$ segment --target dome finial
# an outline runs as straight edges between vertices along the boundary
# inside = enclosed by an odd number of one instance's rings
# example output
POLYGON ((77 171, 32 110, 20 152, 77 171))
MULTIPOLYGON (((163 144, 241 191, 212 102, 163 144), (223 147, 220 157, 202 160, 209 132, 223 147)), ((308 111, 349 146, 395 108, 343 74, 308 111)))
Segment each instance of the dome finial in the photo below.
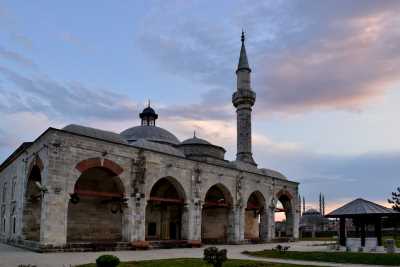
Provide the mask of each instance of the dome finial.
POLYGON ((148 107, 150 107, 150 97, 148 100, 148 107))
POLYGON ((193 134, 193 138, 196 138, 196 130, 194 130, 193 134))

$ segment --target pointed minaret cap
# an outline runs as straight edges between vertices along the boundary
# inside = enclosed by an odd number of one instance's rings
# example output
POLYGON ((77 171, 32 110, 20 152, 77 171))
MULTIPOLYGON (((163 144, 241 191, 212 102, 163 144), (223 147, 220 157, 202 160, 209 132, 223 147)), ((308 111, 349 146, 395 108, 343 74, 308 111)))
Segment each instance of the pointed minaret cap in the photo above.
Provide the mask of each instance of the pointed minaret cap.
POLYGON ((251 71, 251 70, 248 63, 247 55, 244 42, 245 40, 245 34, 243 30, 242 29, 241 41, 242 43, 241 48, 239 61, 237 71, 235 72, 242 70, 248 70, 250 73, 251 71))

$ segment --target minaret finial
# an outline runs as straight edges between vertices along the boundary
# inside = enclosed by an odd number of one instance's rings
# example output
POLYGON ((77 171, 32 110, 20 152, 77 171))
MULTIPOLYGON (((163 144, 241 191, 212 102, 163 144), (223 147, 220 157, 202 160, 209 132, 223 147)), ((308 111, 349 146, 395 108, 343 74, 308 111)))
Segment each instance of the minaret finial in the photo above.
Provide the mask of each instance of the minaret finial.
POLYGON ((241 38, 241 42, 244 43, 245 39, 245 33, 243 27, 242 29, 241 38))

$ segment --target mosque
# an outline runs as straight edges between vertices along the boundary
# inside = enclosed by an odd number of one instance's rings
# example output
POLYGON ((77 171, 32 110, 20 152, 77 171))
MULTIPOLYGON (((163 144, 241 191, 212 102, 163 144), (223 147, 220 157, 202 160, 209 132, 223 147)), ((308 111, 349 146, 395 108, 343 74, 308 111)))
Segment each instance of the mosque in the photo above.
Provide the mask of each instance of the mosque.
POLYGON ((296 240, 299 235, 300 202, 298 192, 298 183, 290 180, 277 171, 258 167, 252 153, 251 113, 257 96, 251 87, 251 72, 246 54, 244 33, 242 34, 240 56, 236 72, 237 78, 237 88, 231 97, 237 116, 237 152, 235 161, 225 159, 225 149, 195 136, 183 141, 167 130, 157 126, 158 115, 152 107, 148 106, 140 113, 141 125, 132 127, 118 133, 71 124, 61 129, 49 128, 33 141, 24 143, 11 154, 0 166, 0 238, 2 242, 39 251, 71 251, 179 246, 193 247, 203 244, 237 244, 249 242, 264 242, 275 238, 275 212, 285 212, 286 234, 296 240))

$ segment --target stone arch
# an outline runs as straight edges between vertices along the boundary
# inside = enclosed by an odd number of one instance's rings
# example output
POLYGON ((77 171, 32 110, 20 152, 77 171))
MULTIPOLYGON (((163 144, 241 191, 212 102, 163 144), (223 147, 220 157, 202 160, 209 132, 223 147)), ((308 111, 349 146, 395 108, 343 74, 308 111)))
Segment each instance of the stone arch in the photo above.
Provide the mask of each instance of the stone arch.
POLYGON ((123 215, 126 206, 125 189, 123 184, 118 174, 122 172, 120 170, 116 172, 106 164, 95 165, 90 163, 90 161, 83 161, 84 163, 80 165, 81 174, 75 183, 73 192, 70 196, 68 205, 67 224, 67 242, 113 242, 122 241, 123 215))
POLYGON ((268 231, 268 223, 266 201, 264 195, 259 191, 257 190, 252 192, 249 196, 247 200, 245 211, 245 228, 244 235, 245 239, 252 241, 258 241, 267 239, 268 231))
POLYGON ((111 171, 116 175, 119 176, 124 171, 122 167, 118 164, 111 160, 107 159, 102 159, 98 157, 94 158, 91 158, 80 161, 75 167, 76 169, 82 173, 89 169, 96 167, 102 167, 107 169, 111 171))
POLYGON ((24 200, 23 221, 22 232, 25 239, 35 241, 40 241, 41 214, 43 198, 44 189, 43 185, 42 172, 44 168, 44 165, 40 157, 36 155, 35 157, 29 165, 27 179, 25 186, 24 200))
POLYGON ((185 206, 186 200, 186 194, 182 185, 173 177, 166 177, 156 180, 151 186, 146 207, 145 226, 145 236, 146 240, 179 240, 188 238, 188 211, 185 206))
POLYGON ((281 189, 276 195, 276 199, 277 203, 276 204, 275 213, 278 212, 283 212, 285 216, 285 221, 277 224, 276 227, 276 236, 279 237, 293 237, 293 230, 294 212, 292 200, 293 200, 293 196, 289 191, 285 189, 281 189))
POLYGON ((202 212, 202 243, 226 243, 232 239, 231 237, 233 234, 233 226, 232 222, 233 218, 233 199, 232 195, 227 187, 220 183, 211 186, 207 191, 204 198, 204 202, 202 212))

